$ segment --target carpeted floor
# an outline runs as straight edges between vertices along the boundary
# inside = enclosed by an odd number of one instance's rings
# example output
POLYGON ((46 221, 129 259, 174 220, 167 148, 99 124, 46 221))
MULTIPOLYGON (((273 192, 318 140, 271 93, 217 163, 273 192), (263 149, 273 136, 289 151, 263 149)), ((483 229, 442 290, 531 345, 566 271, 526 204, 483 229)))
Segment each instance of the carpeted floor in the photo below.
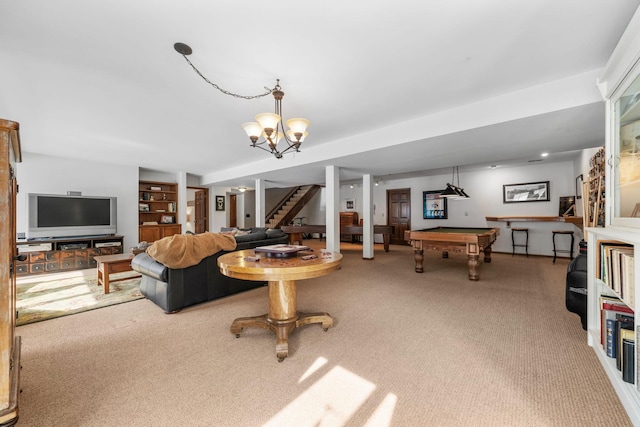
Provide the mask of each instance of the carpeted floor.
POLYGON ((374 260, 363 260, 360 248, 343 246, 343 269, 324 277, 302 281, 298 287, 298 309, 305 311, 328 311, 336 322, 326 333, 316 324, 292 332, 289 357, 279 364, 275 355, 275 335, 267 330, 248 328, 238 340, 228 329, 234 318, 264 313, 267 309, 267 287, 194 306, 168 316, 148 299, 22 326, 15 332, 22 337, 20 420, 21 427, 72 426, 214 426, 219 427, 404 426, 627 426, 631 425, 583 330, 578 316, 564 309, 564 293, 567 259, 552 264, 551 258, 494 254, 493 263, 480 265, 480 281, 468 281, 465 255, 454 254, 443 260, 437 252, 426 252, 424 274, 415 274, 412 248, 393 246, 388 254, 377 247, 374 260))
MULTIPOLYGON (((105 295, 102 286, 97 284, 96 269, 88 269, 68 272, 21 277, 17 279, 17 305, 18 315, 17 322, 18 326, 113 305, 136 300, 144 297, 139 290, 140 277, 110 283, 110 293, 105 295)), ((112 279, 129 277, 136 274, 135 272, 111 274, 112 279)))

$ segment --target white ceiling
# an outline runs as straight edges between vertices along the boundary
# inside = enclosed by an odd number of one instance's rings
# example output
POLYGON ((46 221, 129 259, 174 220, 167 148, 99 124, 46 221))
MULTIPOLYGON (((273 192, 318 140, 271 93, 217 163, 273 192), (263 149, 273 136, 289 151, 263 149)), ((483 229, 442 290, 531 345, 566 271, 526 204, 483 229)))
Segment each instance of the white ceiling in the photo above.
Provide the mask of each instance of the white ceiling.
POLYGON ((459 165, 460 169, 522 163, 539 158, 541 151, 551 152, 547 161, 570 159, 580 149, 604 144, 604 108, 595 85, 597 77, 639 4, 640 0, 540 0, 524 2, 509 0, 391 1, 367 0, 302 2, 293 0, 196 1, 157 1, 3 0, 0 4, 0 117, 20 122, 23 152, 138 166, 149 169, 200 175, 204 184, 253 187, 255 177, 266 179, 271 187, 323 182, 325 165, 340 165, 342 180, 355 179, 366 172, 378 177, 429 174, 459 165), (278 160, 263 151, 252 148, 240 124, 274 108, 271 96, 253 100, 239 99, 220 93, 198 77, 172 46, 181 41, 194 48, 190 59, 209 80, 232 92, 251 96, 273 87, 278 78, 285 93, 283 117, 306 117, 312 122, 301 152, 278 160))

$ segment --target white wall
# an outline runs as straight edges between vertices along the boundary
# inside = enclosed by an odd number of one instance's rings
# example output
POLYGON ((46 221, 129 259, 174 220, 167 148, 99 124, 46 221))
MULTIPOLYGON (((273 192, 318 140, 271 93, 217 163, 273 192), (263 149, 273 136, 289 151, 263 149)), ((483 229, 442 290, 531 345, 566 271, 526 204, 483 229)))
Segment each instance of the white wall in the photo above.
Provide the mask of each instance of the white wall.
POLYGON ((17 164, 16 168, 19 187, 19 192, 17 196, 17 232, 27 232, 28 224, 28 214, 27 197, 29 193, 65 194, 69 191, 79 191, 84 195, 117 197, 117 233, 124 236, 124 250, 138 244, 138 168, 97 162, 79 161, 56 157, 23 152, 23 162, 17 164))

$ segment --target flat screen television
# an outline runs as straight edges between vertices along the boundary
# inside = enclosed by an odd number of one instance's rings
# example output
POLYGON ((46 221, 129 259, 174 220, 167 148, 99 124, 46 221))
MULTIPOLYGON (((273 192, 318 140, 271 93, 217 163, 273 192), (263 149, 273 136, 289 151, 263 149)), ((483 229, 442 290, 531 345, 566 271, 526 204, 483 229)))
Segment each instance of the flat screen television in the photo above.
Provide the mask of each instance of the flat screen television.
POLYGON ((115 234, 117 230, 117 197, 77 196, 28 193, 28 239, 45 238, 91 236, 115 234))

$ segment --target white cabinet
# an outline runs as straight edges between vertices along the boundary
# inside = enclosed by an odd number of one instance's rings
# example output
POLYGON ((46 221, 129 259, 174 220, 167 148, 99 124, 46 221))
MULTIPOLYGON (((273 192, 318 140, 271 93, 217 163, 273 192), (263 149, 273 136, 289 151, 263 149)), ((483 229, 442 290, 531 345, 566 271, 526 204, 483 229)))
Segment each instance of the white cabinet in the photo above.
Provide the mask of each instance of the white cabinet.
MULTIPOLYGON (((634 15, 618 43, 597 83, 606 104, 606 134, 605 155, 606 195, 604 227, 586 229, 588 269, 588 296, 587 300, 588 322, 588 342, 594 350, 634 425, 640 426, 640 401, 638 348, 636 344, 632 362, 635 372, 633 384, 624 381, 614 358, 608 357, 601 343, 602 326, 600 300, 602 295, 626 293, 621 296, 626 304, 638 315, 640 306, 635 295, 640 296, 640 182, 640 9, 634 15), (626 267, 633 271, 627 279, 626 291, 614 290, 602 280, 599 243, 608 240, 625 243, 632 247, 633 261, 626 267)), ((634 319, 630 338, 640 345, 640 321, 634 319)))

